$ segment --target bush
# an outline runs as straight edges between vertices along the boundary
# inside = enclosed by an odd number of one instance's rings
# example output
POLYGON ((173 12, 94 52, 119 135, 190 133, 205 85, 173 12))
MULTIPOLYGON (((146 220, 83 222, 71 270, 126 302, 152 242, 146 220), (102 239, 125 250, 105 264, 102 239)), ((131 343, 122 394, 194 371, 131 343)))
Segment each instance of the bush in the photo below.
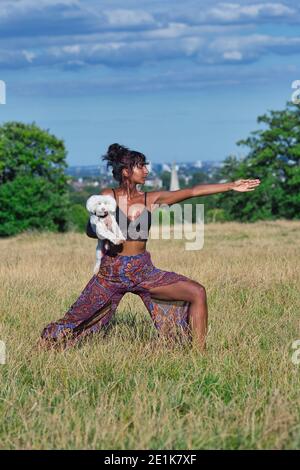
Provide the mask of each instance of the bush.
POLYGON ((205 222, 209 223, 210 222, 224 222, 229 220, 228 214, 226 213, 224 209, 223 209, 215 208, 217 209, 212 209, 208 210, 206 215, 205 216, 205 222))
POLYGON ((89 214, 85 207, 79 204, 75 204, 71 206, 69 222, 69 229, 72 230, 80 232, 85 232, 87 222, 89 218, 89 214))
POLYGON ((67 195, 60 195, 55 190, 55 186, 49 184, 43 177, 33 177, 29 175, 27 176, 18 176, 13 180, 6 183, 0 186, 0 205, 1 209, 0 216, 0 236, 13 236, 29 229, 35 229, 43 231, 65 231, 67 226, 68 202, 67 195))
POLYGON ((48 132, 38 127, 35 123, 29 124, 12 121, 0 125, 0 237, 12 236, 28 230, 56 231, 65 232, 67 228, 69 209, 70 205, 67 190, 67 178, 65 174, 66 162, 66 151, 64 142, 48 132))

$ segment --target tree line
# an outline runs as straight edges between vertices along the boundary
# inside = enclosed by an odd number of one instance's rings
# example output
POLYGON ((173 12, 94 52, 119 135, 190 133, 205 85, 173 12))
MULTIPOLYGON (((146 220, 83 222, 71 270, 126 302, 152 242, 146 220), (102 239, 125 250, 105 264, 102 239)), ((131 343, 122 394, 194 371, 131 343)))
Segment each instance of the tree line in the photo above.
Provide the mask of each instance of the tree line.
MULTIPOLYGON (((64 232, 71 230, 84 231, 88 215, 85 206, 85 201, 95 188, 78 198, 71 190, 65 173, 67 152, 64 142, 46 130, 41 129, 35 122, 27 124, 10 120, 0 127, 0 237, 11 236, 29 230, 64 232)), ((226 157, 221 168, 213 176, 213 181, 200 172, 189 185, 220 181, 233 181, 238 179, 259 178, 262 184, 253 192, 239 194, 231 191, 204 197, 196 197, 183 203, 204 204, 205 210, 205 221, 230 221, 253 222, 260 220, 291 219, 299 219, 300 209, 300 107, 289 101, 283 110, 269 111, 256 119, 262 128, 251 132, 250 136, 237 142, 237 145, 247 148, 247 152, 241 159, 232 154, 226 157)), ((194 222, 196 211, 193 211, 194 222)))

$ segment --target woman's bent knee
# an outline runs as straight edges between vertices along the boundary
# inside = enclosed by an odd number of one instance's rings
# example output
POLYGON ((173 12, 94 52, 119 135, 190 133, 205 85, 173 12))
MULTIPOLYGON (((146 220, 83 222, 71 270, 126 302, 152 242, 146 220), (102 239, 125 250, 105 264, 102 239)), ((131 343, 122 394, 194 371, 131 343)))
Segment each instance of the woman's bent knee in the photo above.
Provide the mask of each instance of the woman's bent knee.
POLYGON ((189 295, 189 301, 192 302, 202 301, 206 300, 206 291, 204 287, 199 283, 195 281, 191 281, 189 284, 189 289, 188 287, 189 295))

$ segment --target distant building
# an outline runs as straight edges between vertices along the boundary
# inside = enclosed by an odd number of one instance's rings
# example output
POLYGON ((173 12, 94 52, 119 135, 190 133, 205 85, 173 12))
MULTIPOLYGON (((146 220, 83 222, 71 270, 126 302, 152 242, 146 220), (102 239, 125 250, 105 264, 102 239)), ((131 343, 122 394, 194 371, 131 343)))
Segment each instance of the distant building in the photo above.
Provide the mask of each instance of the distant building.
POLYGON ((165 163, 163 163, 162 167, 162 171, 166 171, 171 172, 171 169, 169 165, 165 163))
POLYGON ((170 187, 170 191, 174 191, 180 189, 178 177, 177 170, 175 162, 173 162, 172 167, 171 174, 170 187))
POLYGON ((153 188, 154 189, 158 189, 162 188, 163 184, 162 179, 157 177, 154 178, 150 180, 147 179, 146 181, 146 185, 153 188))
POLYGON ((84 183, 81 182, 81 183, 77 181, 73 181, 71 184, 74 190, 77 191, 81 191, 84 187, 84 183))
POLYGON ((192 178, 192 176, 190 175, 188 176, 184 175, 183 178, 185 182, 185 184, 188 184, 189 182, 192 178))

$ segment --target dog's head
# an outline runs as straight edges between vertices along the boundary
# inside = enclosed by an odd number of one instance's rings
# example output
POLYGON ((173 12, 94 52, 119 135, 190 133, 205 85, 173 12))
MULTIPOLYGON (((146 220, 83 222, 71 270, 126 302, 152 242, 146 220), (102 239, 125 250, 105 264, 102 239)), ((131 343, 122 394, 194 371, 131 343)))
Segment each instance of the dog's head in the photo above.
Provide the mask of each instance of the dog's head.
POLYGON ((109 214, 115 212, 116 208, 116 202, 114 198, 112 196, 108 195, 94 195, 89 197, 86 203, 86 208, 90 214, 93 214, 99 217, 105 217, 109 214))

